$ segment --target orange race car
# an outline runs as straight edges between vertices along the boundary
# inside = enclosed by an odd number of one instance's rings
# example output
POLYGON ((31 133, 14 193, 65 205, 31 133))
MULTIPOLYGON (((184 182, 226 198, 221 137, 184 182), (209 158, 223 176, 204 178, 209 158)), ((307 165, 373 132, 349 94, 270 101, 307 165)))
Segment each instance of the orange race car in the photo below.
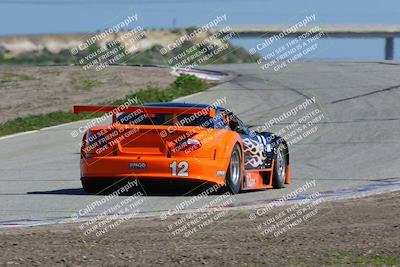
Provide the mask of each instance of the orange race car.
POLYGON ((284 139, 271 133, 265 132, 255 132, 247 127, 229 110, 223 107, 198 104, 176 103, 159 103, 133 107, 79 106, 74 106, 73 113, 88 112, 101 112, 111 116, 114 122, 108 126, 88 127, 83 137, 81 152, 81 179, 84 190, 91 192, 98 192, 100 183, 121 179, 139 179, 139 181, 186 181, 220 185, 226 187, 231 193, 237 193, 241 190, 246 190, 268 188, 281 188, 290 182, 289 151, 284 139))

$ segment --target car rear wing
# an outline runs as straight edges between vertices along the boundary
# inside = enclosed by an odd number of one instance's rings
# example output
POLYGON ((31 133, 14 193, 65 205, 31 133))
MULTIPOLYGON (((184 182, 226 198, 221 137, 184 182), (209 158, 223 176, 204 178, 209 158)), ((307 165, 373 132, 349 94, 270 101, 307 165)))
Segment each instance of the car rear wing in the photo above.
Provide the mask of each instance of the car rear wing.
POLYGON ((115 123, 117 122, 117 114, 122 113, 130 113, 139 112, 147 114, 177 114, 175 115, 184 114, 195 114, 199 113, 201 114, 208 115, 211 117, 215 117, 216 111, 213 107, 205 108, 193 108, 171 107, 163 107, 141 106, 84 106, 74 105, 73 108, 73 113, 78 114, 83 112, 100 113, 109 113, 110 117, 112 114, 112 122, 115 123))

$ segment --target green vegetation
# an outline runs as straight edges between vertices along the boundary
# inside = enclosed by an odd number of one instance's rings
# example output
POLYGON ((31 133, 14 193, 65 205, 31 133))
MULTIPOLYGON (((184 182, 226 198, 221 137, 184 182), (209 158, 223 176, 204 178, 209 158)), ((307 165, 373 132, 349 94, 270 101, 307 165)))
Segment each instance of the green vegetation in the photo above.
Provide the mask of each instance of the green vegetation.
MULTIPOLYGON (((53 53, 46 48, 39 52, 37 51, 28 52, 12 58, 4 57, 8 53, 4 48, 0 47, 0 64, 31 64, 35 65, 52 64, 79 64, 79 60, 82 59, 95 52, 102 51, 101 54, 105 54, 117 48, 119 54, 124 55, 120 60, 114 63, 141 64, 157 64, 174 65, 178 64, 181 59, 173 62, 168 63, 168 60, 174 58, 179 55, 184 55, 183 58, 188 58, 195 55, 200 55, 202 56, 192 57, 191 61, 181 65, 190 65, 196 62, 200 65, 205 64, 243 63, 249 63, 254 62, 259 58, 255 55, 251 56, 245 49, 232 45, 229 41, 224 40, 224 36, 220 36, 220 43, 226 46, 219 53, 213 54, 216 50, 219 50, 220 46, 214 46, 207 42, 197 44, 191 41, 186 41, 181 45, 164 55, 160 53, 161 46, 157 45, 145 50, 125 55, 125 49, 122 44, 116 41, 107 44, 104 52, 97 44, 91 44, 88 48, 83 51, 79 51, 76 55, 72 56, 67 48, 57 53, 53 53), (205 59, 199 61, 204 55, 205 59), (207 50, 207 47, 213 47, 207 50)), ((181 34, 189 34, 197 28, 192 27, 184 30, 181 34)), ((82 64, 87 64, 87 61, 82 64)))
POLYGON ((70 53, 67 49, 62 50, 58 53, 53 53, 46 48, 45 48, 40 52, 29 52, 22 54, 17 57, 7 58, 0 54, 0 64, 9 64, 22 65, 26 64, 35 65, 60 64, 70 64, 75 63, 73 58, 70 53))
MULTIPOLYGON (((181 46, 162 56, 159 50, 163 47, 158 45, 144 51, 136 53, 128 57, 125 62, 129 64, 161 64, 170 65, 167 60, 173 59, 178 55, 186 55, 182 58, 196 58, 183 65, 189 65, 197 62, 199 65, 210 64, 229 64, 252 63, 254 62, 259 58, 255 55, 251 56, 246 50, 240 47, 233 46, 229 41, 225 41, 226 48, 213 55, 219 48, 215 46, 211 49, 207 49, 206 45, 201 44, 197 45, 189 41, 185 41, 181 46), (208 59, 205 60, 199 60, 204 57, 208 59), (195 55, 202 55, 195 57, 195 55), (207 52, 200 52, 205 51, 207 52)), ((181 62, 179 60, 175 60, 171 63, 174 65, 181 62)))
POLYGON ((383 266, 381 265, 390 266, 396 266, 400 264, 400 256, 378 255, 367 255, 363 256, 357 255, 347 252, 332 252, 328 253, 320 258, 311 259, 309 258, 305 259, 301 258, 292 259, 289 264, 300 265, 314 265, 317 263, 320 265, 330 265, 351 266, 357 266, 361 265, 374 266, 383 266))
POLYGON ((70 112, 64 112, 58 111, 60 112, 52 112, 47 114, 39 115, 33 115, 12 120, 0 125, 0 136, 2 136, 20 132, 28 131, 33 130, 37 130, 41 128, 52 126, 60 124, 74 121, 89 118, 91 116, 75 115, 70 112))
POLYGON ((128 64, 167 64, 166 59, 167 58, 162 55, 161 56, 160 49, 163 47, 159 45, 156 45, 151 48, 144 51, 138 52, 130 55, 126 58, 125 62, 128 64))
MULTIPOLYGON (((205 83, 194 76, 190 75, 181 75, 169 87, 163 90, 159 88, 151 87, 146 88, 126 96, 125 98, 110 102, 100 103, 100 105, 119 105, 128 101, 128 99, 137 98, 140 104, 155 102, 169 102, 174 99, 179 97, 206 90, 210 87, 205 83)), ((60 124, 102 116, 98 113, 84 113, 76 115, 71 112, 59 111, 46 114, 38 115, 33 115, 9 121, 3 124, 0 124, 0 136, 2 136, 25 131, 35 130, 60 124)))
POLYGON ((204 82, 193 75, 189 75, 183 74, 176 79, 167 89, 163 90, 153 87, 148 87, 145 89, 140 90, 134 93, 127 96, 123 99, 111 102, 110 105, 119 105, 127 101, 128 99, 137 98, 140 102, 139 104, 158 102, 169 102, 176 98, 192 94, 198 92, 207 90, 210 86, 204 82))
POLYGON ((84 79, 83 81, 73 78, 71 81, 72 86, 76 89, 79 90, 89 90, 96 86, 97 85, 101 84, 101 82, 95 79, 84 79))
POLYGON ((86 90, 88 90, 95 86, 95 85, 99 84, 99 81, 98 81, 94 79, 87 79, 83 81, 83 84, 82 88, 86 90))
POLYGON ((0 74, 0 86, 5 85, 13 84, 17 84, 19 81, 34 80, 34 78, 28 75, 23 74, 19 74, 7 72, 4 72, 0 74))
POLYGON ((334 258, 329 258, 325 260, 324 259, 324 264, 333 265, 352 265, 350 266, 359 265, 378 266, 387 265, 391 266, 400 264, 400 257, 392 256, 368 255, 370 256, 349 256, 334 258))

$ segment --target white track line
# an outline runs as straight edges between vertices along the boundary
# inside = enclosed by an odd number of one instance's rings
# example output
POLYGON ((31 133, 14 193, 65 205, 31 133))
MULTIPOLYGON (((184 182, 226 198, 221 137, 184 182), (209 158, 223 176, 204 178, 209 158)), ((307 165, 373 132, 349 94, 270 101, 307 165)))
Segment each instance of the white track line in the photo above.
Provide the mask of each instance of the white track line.
POLYGON ((70 122, 62 124, 52 126, 43 128, 42 127, 39 131, 49 130, 62 127, 64 126, 71 125, 77 123, 83 122, 90 121, 90 119, 85 119, 87 120, 82 120, 70 122))
POLYGON ((24 135, 33 133, 38 132, 40 131, 38 130, 31 130, 33 131, 22 132, 14 134, 8 135, 1 137, 0 136, 0 140, 8 139, 11 138, 24 135))
MULTIPOLYGON (((77 223, 83 223, 91 220, 97 216, 89 216, 76 219, 68 217, 57 218, 46 220, 37 220, 33 221, 23 220, 18 221, 18 220, 10 222, 10 224, 4 223, 0 223, 0 229, 9 228, 22 228, 39 226, 48 225, 60 224, 77 223)), ((371 191, 363 192, 356 192, 355 194, 349 193, 347 195, 337 196, 322 196, 321 199, 325 202, 353 200, 382 194, 387 193, 395 192, 400 190, 399 186, 398 188, 380 189, 372 189, 371 191)), ((257 209, 265 209, 267 204, 272 203, 273 199, 268 203, 258 204, 254 204, 239 206, 230 207, 226 207, 222 210, 224 211, 252 210, 256 212, 257 209)), ((222 211, 217 207, 210 207, 203 211, 197 209, 193 209, 181 210, 170 216, 186 214, 195 212, 199 212, 203 213, 211 210, 216 211, 222 211)), ((165 211, 154 211, 156 212, 140 213, 130 219, 148 218, 161 216, 165 211)), ((294 200, 289 200, 283 203, 282 206, 285 206, 293 204, 297 202, 302 201, 302 199, 296 199, 294 200)), ((119 216, 116 216, 115 219, 123 218, 123 215, 119 216)))
POLYGON ((179 102, 184 100, 185 99, 191 98, 191 97, 200 95, 204 93, 205 92, 199 92, 189 95, 174 99, 172 102, 179 102))
POLYGON ((36 133, 41 132, 39 131, 44 131, 53 129, 58 128, 69 125, 77 123, 79 123, 84 122, 89 120, 78 120, 80 121, 75 121, 66 123, 53 126, 42 128, 38 130, 34 130, 30 131, 22 132, 14 134, 8 135, 1 137, 0 136, 0 140, 2 140, 16 137, 29 134, 36 133))

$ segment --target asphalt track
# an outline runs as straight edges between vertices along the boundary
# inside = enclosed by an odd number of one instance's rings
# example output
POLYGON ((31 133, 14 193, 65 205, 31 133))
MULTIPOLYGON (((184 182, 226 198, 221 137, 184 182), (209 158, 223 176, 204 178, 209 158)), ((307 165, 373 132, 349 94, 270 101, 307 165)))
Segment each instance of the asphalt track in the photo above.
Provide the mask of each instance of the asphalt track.
MULTIPOLYGON (((222 97, 226 97, 226 106, 235 111, 244 122, 253 126, 262 125, 270 119, 295 103, 301 103, 305 98, 315 96, 319 107, 324 111, 325 119, 319 123, 320 131, 293 145, 291 153, 292 184, 284 189, 278 190, 268 190, 239 194, 234 199, 236 205, 262 200, 276 198, 288 193, 310 180, 316 180, 316 187, 309 190, 320 192, 380 184, 384 185, 399 182, 400 170, 400 64, 384 62, 298 62, 278 72, 261 70, 258 65, 223 65, 210 68, 231 73, 230 80, 203 93, 184 98, 184 102, 210 103, 222 97)), ((86 195, 81 188, 79 177, 79 144, 81 136, 74 138, 69 134, 84 122, 78 122, 2 139, 0 139, 0 222, 26 220, 38 220, 66 218, 102 196, 86 195)), ((140 211, 145 213, 163 211, 171 208, 192 196, 154 196, 145 196, 140 211)), ((200 206, 218 196, 210 196, 195 203, 193 207, 200 206)), ((277 129, 286 125, 276 124, 277 129)), ((122 195, 119 199, 129 197, 122 195)))

